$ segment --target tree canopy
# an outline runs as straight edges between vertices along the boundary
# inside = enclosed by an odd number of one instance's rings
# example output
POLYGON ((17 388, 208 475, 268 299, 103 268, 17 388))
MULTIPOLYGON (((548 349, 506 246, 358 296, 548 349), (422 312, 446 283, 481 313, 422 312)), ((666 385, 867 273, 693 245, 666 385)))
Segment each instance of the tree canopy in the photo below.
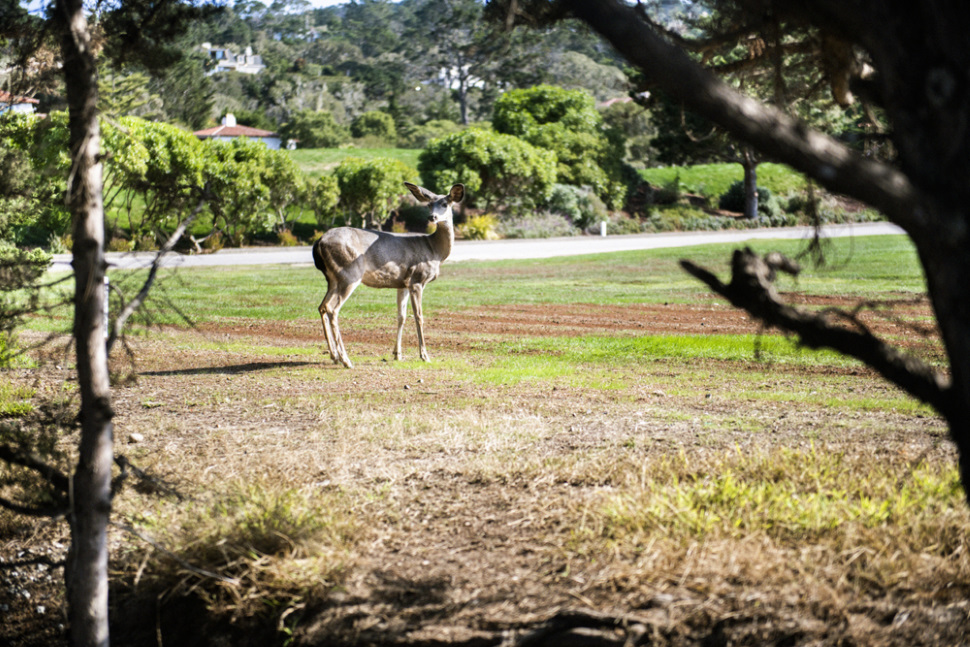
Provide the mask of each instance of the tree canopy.
POLYGON ((563 183, 591 187, 597 194, 612 201, 618 195, 617 206, 622 205, 623 195, 617 158, 623 155, 615 150, 603 127, 602 118, 591 95, 582 90, 571 90, 542 84, 532 88, 512 90, 502 95, 496 102, 492 122, 496 131, 518 137, 537 147, 555 152, 557 156, 559 181, 563 183))

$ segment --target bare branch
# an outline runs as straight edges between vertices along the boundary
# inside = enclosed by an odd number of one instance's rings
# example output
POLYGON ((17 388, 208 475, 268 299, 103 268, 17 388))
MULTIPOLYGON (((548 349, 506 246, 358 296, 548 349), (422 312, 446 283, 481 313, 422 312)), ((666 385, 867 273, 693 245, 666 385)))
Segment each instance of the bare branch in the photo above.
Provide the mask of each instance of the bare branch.
POLYGON ((126 305, 116 319, 112 322, 111 329, 106 345, 109 354, 120 333, 129 317, 140 307, 147 297, 153 285, 164 256, 171 251, 190 225, 201 211, 205 204, 204 198, 198 204, 190 216, 183 221, 172 234, 156 255, 148 275, 142 287, 134 299, 126 305))
POLYGON ((839 312, 839 318, 850 321, 854 330, 832 323, 830 312, 812 313, 781 303, 773 283, 774 267, 779 259, 772 253, 762 260, 748 248, 734 251, 732 259, 732 278, 729 284, 722 283, 713 273, 685 259, 679 263, 686 271, 706 284, 715 292, 766 325, 797 334, 801 344, 813 349, 829 348, 862 361, 918 399, 932 406, 945 416, 949 415, 958 404, 955 400, 948 376, 920 359, 897 350, 876 337, 859 319, 850 313, 839 312))

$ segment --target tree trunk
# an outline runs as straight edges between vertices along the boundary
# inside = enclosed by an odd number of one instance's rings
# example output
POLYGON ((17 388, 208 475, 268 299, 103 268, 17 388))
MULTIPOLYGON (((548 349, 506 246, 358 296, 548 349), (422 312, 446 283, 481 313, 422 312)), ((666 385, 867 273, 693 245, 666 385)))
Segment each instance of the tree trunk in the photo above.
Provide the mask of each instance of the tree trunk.
POLYGON ((741 163, 744 171, 743 188, 744 186, 744 218, 754 220, 758 218, 759 200, 757 185, 757 167, 758 163, 754 154, 749 148, 745 147, 742 154, 742 159, 741 163))
POLYGON ((970 283, 970 256, 957 235, 947 236, 945 231, 936 236, 931 236, 925 241, 921 235, 913 237, 923 266, 928 286, 928 291, 947 354, 951 379, 949 391, 948 406, 938 408, 948 424, 951 439, 958 448, 961 479, 970 502, 970 303, 967 298, 967 287, 970 283))
POLYGON ((69 142, 72 164, 67 190, 73 221, 73 265, 75 274, 74 319, 78 382, 81 398, 81 435, 78 464, 73 479, 72 505, 69 517, 72 539, 65 572, 71 641, 76 647, 105 646, 109 644, 108 619, 108 564, 107 527, 111 510, 112 416, 103 313, 105 292, 104 223, 97 97, 97 68, 82 0, 57 0, 54 21, 61 42, 69 115, 69 142))
POLYGON ((461 123, 464 127, 469 125, 468 108, 468 95, 467 80, 463 77, 459 79, 458 95, 461 123))

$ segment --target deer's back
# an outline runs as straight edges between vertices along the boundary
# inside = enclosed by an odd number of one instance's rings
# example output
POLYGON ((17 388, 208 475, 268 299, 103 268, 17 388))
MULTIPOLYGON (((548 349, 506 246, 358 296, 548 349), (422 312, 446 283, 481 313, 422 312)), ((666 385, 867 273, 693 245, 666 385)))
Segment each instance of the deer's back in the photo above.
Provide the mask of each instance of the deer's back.
POLYGON ((319 258, 317 265, 328 276, 341 276, 349 280, 359 280, 372 287, 405 287, 413 281, 426 282, 436 276, 439 263, 431 257, 431 249, 426 236, 398 234, 346 227, 330 229, 316 244, 314 250, 315 261, 319 258))

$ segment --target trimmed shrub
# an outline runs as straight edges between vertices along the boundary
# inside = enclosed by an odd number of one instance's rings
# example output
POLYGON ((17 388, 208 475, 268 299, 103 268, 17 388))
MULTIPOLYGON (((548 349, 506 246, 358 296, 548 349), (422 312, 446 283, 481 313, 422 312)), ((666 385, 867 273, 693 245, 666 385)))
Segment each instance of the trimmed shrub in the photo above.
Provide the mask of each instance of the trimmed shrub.
POLYGON ((552 212, 561 214, 569 219, 573 225, 584 231, 596 226, 600 222, 608 219, 609 213, 604 202, 589 189, 568 185, 556 184, 546 206, 552 212))
POLYGON ((591 187, 596 194, 617 208, 623 204, 626 193, 622 162, 625 153, 619 145, 608 137, 603 127, 602 115, 596 110, 594 98, 584 90, 571 90, 549 85, 542 85, 531 88, 513 90, 504 94, 495 102, 492 124, 497 132, 517 136, 533 145, 556 152, 558 181, 565 184, 591 187))
POLYGON ((371 137, 381 141, 391 143, 396 142, 397 136, 397 130, 392 116, 381 111, 370 111, 362 114, 353 120, 350 130, 353 138, 366 138, 371 137))
POLYGON ((313 211, 317 224, 323 226, 331 226, 338 212, 337 208, 340 197, 339 185, 337 178, 331 175, 325 175, 315 179, 307 180, 304 198, 306 206, 313 211))
MULTIPOLYGON (((731 184, 729 188, 719 198, 718 204, 720 209, 740 213, 744 213, 745 199, 745 194, 744 183, 741 179, 731 184)), ((757 189, 759 198, 759 213, 766 215, 770 215, 768 212, 768 203, 772 196, 771 190, 758 185, 757 189)))
POLYGON ((499 224, 498 219, 492 214, 483 214, 476 216, 470 217, 467 221, 457 227, 458 231, 463 238, 471 240, 495 240, 500 237, 497 231, 499 224))
POLYGON ((529 213, 506 218, 501 221, 498 228, 498 233, 505 238, 544 238, 574 236, 581 232, 569 222, 563 215, 549 212, 540 212, 538 213, 529 213))
POLYGON ((479 205, 487 209, 497 205, 505 207, 520 204, 529 207, 546 202, 556 179, 556 153, 537 148, 518 138, 476 128, 472 128, 431 142, 419 157, 419 168, 424 186, 441 191, 460 181, 466 185, 469 206, 479 205))

